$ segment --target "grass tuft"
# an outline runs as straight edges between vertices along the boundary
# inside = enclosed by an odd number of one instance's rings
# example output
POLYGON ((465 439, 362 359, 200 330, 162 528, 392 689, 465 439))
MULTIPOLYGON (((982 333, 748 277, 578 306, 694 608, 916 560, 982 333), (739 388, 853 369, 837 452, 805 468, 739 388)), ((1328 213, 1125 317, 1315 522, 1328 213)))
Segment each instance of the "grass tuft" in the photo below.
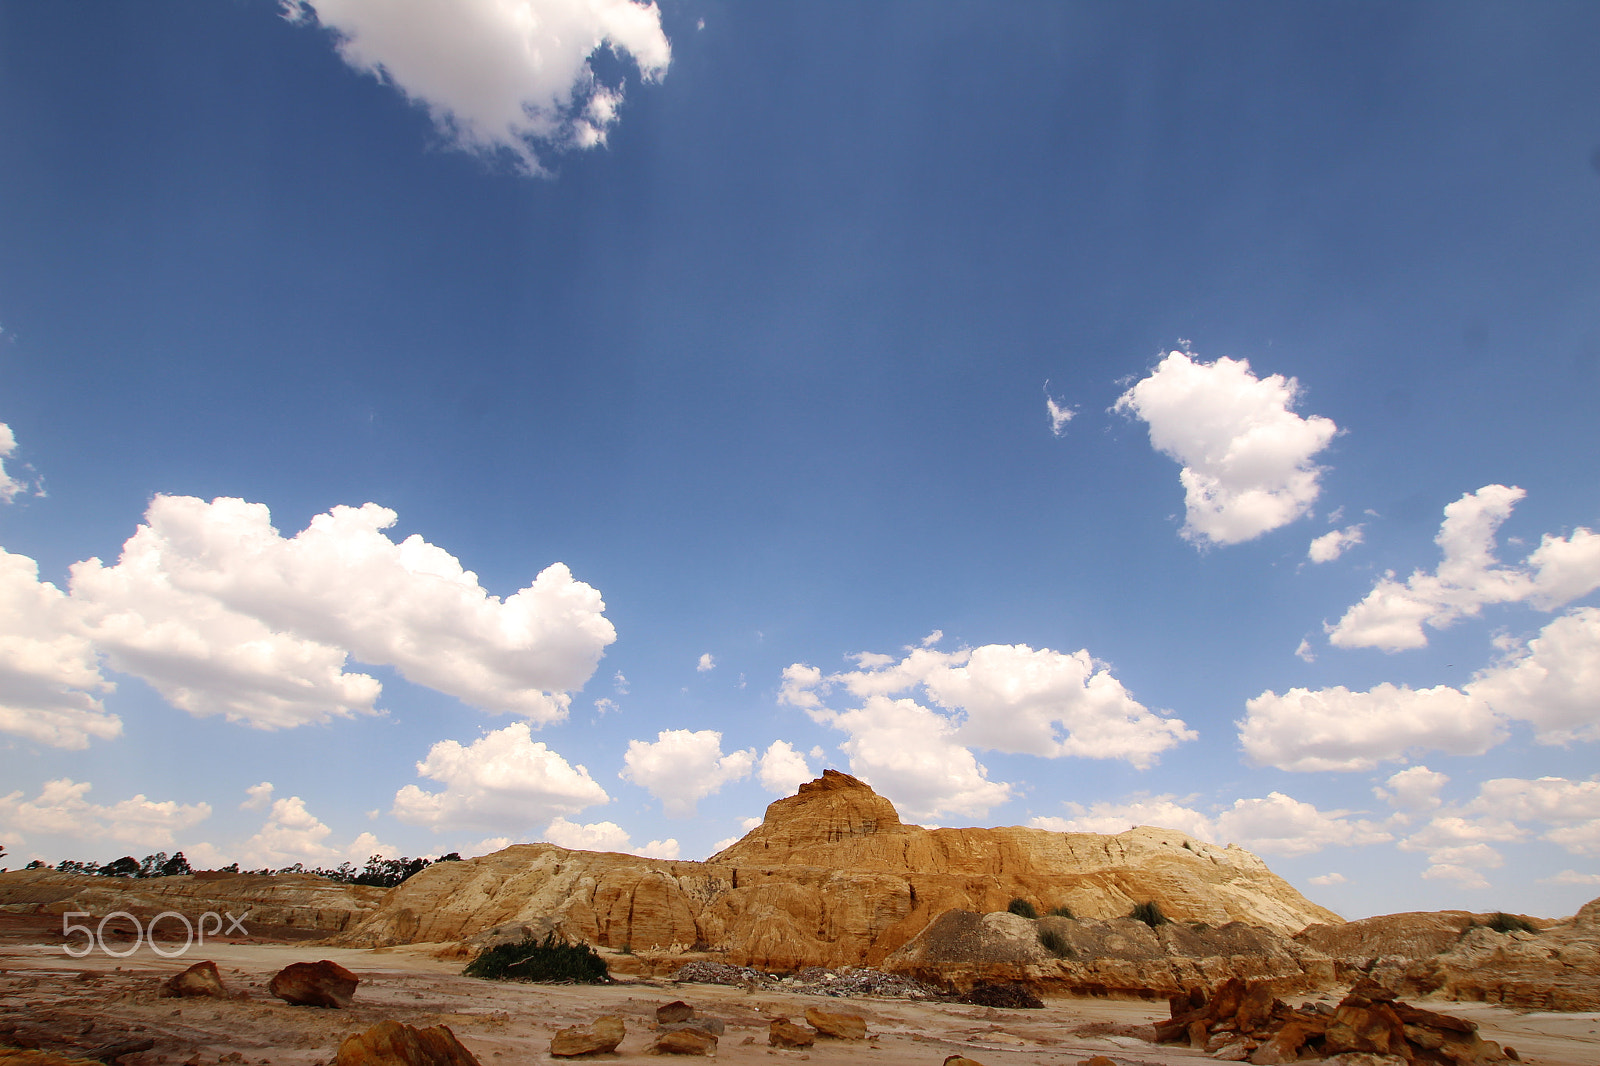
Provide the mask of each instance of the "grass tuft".
POLYGON ((1497 912, 1485 923, 1486 927, 1500 933, 1508 933, 1514 931, 1520 931, 1538 934, 1538 928, 1523 918, 1503 912, 1497 912))
POLYGON ((1058 931, 1051 929, 1042 929, 1038 936, 1039 943, 1053 956, 1057 958, 1074 958, 1074 952, 1063 935, 1058 931))
POLYGON ((1048 912, 1049 916, 1065 918, 1066 919, 1076 919, 1075 915, 1069 907, 1063 904, 1053 908, 1048 912))
POLYGON ((1143 922, 1152 928, 1165 924, 1169 921, 1155 901, 1146 901, 1135 905, 1128 917, 1143 922))
POLYGON ((1037 920, 1039 916, 1037 909, 1031 902, 1020 898, 1013 898, 1006 909, 1011 913, 1032 920, 1037 920))

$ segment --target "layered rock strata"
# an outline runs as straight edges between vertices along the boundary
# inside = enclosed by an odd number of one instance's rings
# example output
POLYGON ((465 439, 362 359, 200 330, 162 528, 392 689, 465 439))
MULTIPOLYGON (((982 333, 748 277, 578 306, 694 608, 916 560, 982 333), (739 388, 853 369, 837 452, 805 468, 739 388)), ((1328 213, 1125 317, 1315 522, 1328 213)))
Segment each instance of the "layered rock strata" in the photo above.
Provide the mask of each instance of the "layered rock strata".
MULTIPOLYGON (((246 933, 253 929, 292 930, 330 934, 349 929, 378 907, 388 889, 339 883, 309 874, 262 875, 211 873, 142 879, 128 879, 69 874, 47 869, 0 872, 0 910, 15 913, 60 915, 72 910, 100 917, 120 910, 145 918, 171 910, 197 923, 203 914, 216 914, 216 930, 208 919, 207 933, 242 935, 223 915, 227 914, 239 919, 246 933)), ((182 928, 175 924, 161 927, 169 932, 182 928)))
POLYGON ((729 962, 783 972, 807 966, 877 965, 950 910, 1000 911, 1014 898, 1026 898, 1041 911, 1067 906, 1077 915, 1107 919, 1126 914, 1136 902, 1154 902, 1175 919, 1219 925, 1240 921, 1289 934, 1313 922, 1339 923, 1338 916, 1311 903, 1246 850, 1220 848, 1172 830, 1140 827, 1118 835, 1066 834, 1028 828, 930 830, 902 823, 892 805, 854 777, 831 771, 768 807, 762 826, 704 863, 644 859, 629 855, 574 851, 549 844, 520 844, 471 861, 433 865, 392 891, 378 909, 337 941, 359 946, 425 942, 483 942, 553 930, 572 940, 631 951, 710 951, 729 962))

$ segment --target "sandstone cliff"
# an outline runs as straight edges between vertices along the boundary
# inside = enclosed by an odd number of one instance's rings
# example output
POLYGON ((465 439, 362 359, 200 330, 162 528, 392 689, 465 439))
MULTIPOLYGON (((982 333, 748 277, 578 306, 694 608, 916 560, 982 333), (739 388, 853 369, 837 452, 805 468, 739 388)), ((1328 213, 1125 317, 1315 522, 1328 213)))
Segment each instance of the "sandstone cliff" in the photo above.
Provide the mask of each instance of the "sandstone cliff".
POLYGON ((1590 901, 1572 917, 1556 921, 1528 920, 1538 931, 1497 932, 1488 926, 1492 915, 1458 911, 1408 913, 1380 916, 1334 926, 1314 925, 1300 932, 1294 939, 1306 947, 1335 958, 1338 978, 1347 982, 1368 975, 1401 994, 1421 995, 1436 992, 1449 998, 1495 1002, 1522 1009, 1600 1011, 1600 899, 1590 901))
POLYGON ((640 950, 710 950, 731 963, 787 971, 810 965, 877 965, 948 910, 997 911, 1019 896, 1044 911, 1063 905, 1085 917, 1120 918, 1137 902, 1154 901, 1172 918, 1220 925, 1238 920, 1288 934, 1312 922, 1338 923, 1338 916, 1306 900, 1253 855, 1237 847, 1219 848, 1175 831, 1142 827, 1118 835, 1062 834, 1027 828, 929 830, 902 823, 892 805, 854 777, 831 771, 769 807, 761 827, 704 863, 651 860, 620 854, 573 851, 548 844, 517 845, 467 862, 433 865, 391 892, 377 911, 339 939, 353 945, 467 941, 505 931, 550 931, 604 947, 640 950))
POLYGON ((70 874, 45 869, 0 872, 0 911, 59 915, 69 911, 85 911, 97 917, 121 910, 144 918, 163 911, 174 911, 196 922, 204 912, 229 913, 243 920, 246 929, 309 931, 330 934, 350 928, 378 906, 387 889, 341 884, 308 874, 261 875, 209 873, 145 879, 126 879, 70 874))

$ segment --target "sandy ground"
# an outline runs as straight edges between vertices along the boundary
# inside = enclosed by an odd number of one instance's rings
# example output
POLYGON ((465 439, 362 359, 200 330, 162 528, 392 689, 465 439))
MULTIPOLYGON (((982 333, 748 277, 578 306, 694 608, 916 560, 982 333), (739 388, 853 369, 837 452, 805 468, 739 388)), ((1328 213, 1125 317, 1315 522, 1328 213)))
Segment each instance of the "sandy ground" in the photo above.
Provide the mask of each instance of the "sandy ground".
MULTIPOLYGON (((460 961, 441 961, 415 948, 356 950, 301 944, 207 942, 177 959, 162 958, 145 945, 122 960, 97 952, 79 960, 65 955, 60 944, 23 943, 0 941, 0 1023, 70 1035, 85 1044, 149 1038, 156 1047, 124 1058, 125 1064, 250 1063, 291 1066, 331 1063, 340 1039, 391 1017, 415 1026, 446 1024, 485 1065, 555 1062, 547 1052, 553 1031, 609 1012, 624 1016, 628 1034, 617 1054, 597 1057, 613 1063, 661 1063, 661 1058, 646 1055, 657 1006, 679 998, 727 1025, 715 1058, 724 1063, 812 1062, 821 1066, 868 1061, 888 1066, 937 1065, 956 1052, 990 1066, 1075 1064, 1101 1054, 1120 1064, 1162 1066, 1215 1060, 1188 1049, 1151 1045, 1136 1034, 1168 1012, 1164 1001, 1056 998, 1042 1010, 1004 1010, 951 1004, 870 998, 843 999, 646 979, 608 986, 545 986, 481 981, 460 976, 460 961), (325 958, 340 963, 362 978, 352 1006, 344 1011, 290 1006, 267 995, 266 982, 283 965, 325 958), (768 1048, 767 1023, 780 1014, 800 1021, 808 1006, 859 1013, 868 1020, 867 1043, 821 1042, 807 1052, 768 1048), (215 962, 236 999, 158 999, 156 986, 167 977, 204 958, 215 962)), ((1428 1002, 1430 1008, 1473 1018, 1487 1037, 1515 1047, 1525 1061, 1552 1066, 1594 1066, 1600 1062, 1600 1014, 1519 1013, 1485 1005, 1428 1002)))

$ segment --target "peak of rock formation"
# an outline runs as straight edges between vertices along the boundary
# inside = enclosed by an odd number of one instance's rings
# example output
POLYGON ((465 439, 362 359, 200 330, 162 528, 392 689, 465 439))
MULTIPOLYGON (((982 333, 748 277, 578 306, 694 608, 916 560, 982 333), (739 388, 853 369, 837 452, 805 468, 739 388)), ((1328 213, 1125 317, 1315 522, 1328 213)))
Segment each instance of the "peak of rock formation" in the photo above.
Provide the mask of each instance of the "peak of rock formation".
POLYGON ((830 771, 769 806, 762 825, 704 863, 646 859, 623 854, 574 851, 548 844, 521 844, 465 862, 435 864, 391 891, 377 911, 337 939, 349 945, 488 941, 555 931, 573 940, 615 949, 713 952, 724 961, 771 970, 792 970, 807 966, 876 965, 949 910, 1000 911, 1014 898, 1026 898, 1042 912, 1060 906, 1085 917, 1120 918, 1137 903, 1156 902, 1171 918, 1220 925, 1239 920, 1287 934, 1314 922, 1339 923, 1341 918, 1307 900, 1244 849, 1217 847, 1172 830, 1142 827, 1115 835, 1055 833, 1026 827, 930 830, 902 823, 892 804, 851 775, 830 771))

